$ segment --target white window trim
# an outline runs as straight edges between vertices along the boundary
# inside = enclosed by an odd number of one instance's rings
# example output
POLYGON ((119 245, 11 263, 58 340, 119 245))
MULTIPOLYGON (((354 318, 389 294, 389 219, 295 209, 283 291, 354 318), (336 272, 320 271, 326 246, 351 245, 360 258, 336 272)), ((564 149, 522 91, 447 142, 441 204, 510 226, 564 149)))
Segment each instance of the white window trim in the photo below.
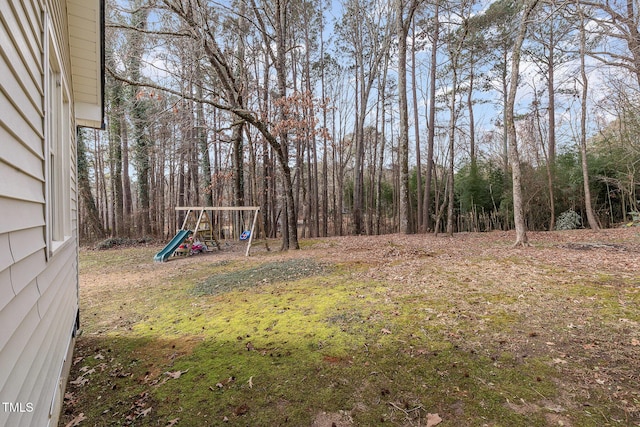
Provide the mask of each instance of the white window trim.
POLYGON ((47 253, 47 258, 51 257, 72 238, 71 205, 71 154, 72 140, 75 136, 71 129, 71 95, 69 90, 70 86, 64 75, 60 51, 54 33, 54 28, 49 14, 45 12, 44 29, 45 38, 44 49, 44 119, 45 189, 45 230, 47 253))

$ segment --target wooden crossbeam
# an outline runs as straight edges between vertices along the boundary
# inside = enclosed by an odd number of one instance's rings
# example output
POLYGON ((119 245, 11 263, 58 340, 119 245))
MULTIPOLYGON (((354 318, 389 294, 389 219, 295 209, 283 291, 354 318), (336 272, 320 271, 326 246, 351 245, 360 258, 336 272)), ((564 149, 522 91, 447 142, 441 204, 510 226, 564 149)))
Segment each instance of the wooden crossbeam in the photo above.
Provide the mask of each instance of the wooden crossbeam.
POLYGON ((261 207, 251 206, 244 206, 242 207, 175 207, 176 212, 177 211, 199 210, 216 211, 245 211, 243 210, 250 211, 259 210, 261 207))

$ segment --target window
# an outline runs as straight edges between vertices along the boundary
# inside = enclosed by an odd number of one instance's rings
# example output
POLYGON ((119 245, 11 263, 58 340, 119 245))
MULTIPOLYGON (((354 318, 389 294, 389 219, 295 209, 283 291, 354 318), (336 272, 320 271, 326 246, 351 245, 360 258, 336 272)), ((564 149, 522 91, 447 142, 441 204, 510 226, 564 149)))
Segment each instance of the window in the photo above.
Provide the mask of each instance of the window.
POLYGON ((48 31, 48 41, 45 56, 47 67, 45 71, 45 110, 44 114, 45 132, 45 172, 46 204, 46 228, 48 256, 52 256, 57 248, 65 241, 71 237, 71 175, 73 171, 71 161, 71 140, 72 136, 71 127, 71 119, 68 86, 63 74, 59 52, 52 32, 48 31))

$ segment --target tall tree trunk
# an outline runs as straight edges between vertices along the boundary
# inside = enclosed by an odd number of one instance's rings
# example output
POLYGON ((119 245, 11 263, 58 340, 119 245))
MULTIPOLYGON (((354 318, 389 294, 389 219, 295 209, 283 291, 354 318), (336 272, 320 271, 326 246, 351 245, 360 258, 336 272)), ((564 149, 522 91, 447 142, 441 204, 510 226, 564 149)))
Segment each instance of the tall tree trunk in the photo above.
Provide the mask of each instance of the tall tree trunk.
POLYGON ((167 218, 167 212, 169 207, 167 205, 167 188, 165 180, 167 165, 167 146, 170 142, 169 133, 166 125, 162 125, 159 144, 159 149, 157 154, 156 189, 157 211, 158 230, 161 237, 166 238, 173 231, 168 229, 167 218))
MULTIPOLYGON (((424 223, 427 231, 432 230, 431 215, 431 191, 433 171, 434 155, 435 127, 436 86, 437 68, 437 51, 439 39, 440 24, 439 23, 439 10, 440 0, 435 0, 434 23, 434 28, 432 33, 430 73, 429 92, 429 115, 428 122, 427 153, 427 164, 424 197, 424 223)), ((436 231, 434 226, 433 231, 436 231)))
MULTIPOLYGON (((233 124, 232 137, 232 155, 234 187, 234 206, 245 206, 244 158, 244 122, 240 121, 233 124)), ((236 59, 235 77, 240 83, 239 87, 241 92, 235 95, 240 99, 244 99, 245 95, 244 90, 247 86, 247 74, 245 60, 246 52, 245 39, 247 36, 249 22, 246 18, 246 1, 240 1, 238 6, 239 10, 237 24, 239 32, 236 44, 235 61, 236 59)))
POLYGON ((189 172, 191 187, 191 195, 190 199, 192 204, 195 206, 201 206, 200 197, 200 187, 199 172, 200 168, 199 153, 199 138, 198 140, 199 131, 197 127, 195 119, 196 113, 196 106, 194 102, 189 102, 189 119, 190 123, 189 136, 189 172))
MULTIPOLYGON (((185 191, 186 193, 185 184, 185 165, 184 156, 185 158, 184 150, 180 150, 180 154, 178 164, 178 194, 177 207, 186 207, 186 202, 185 191)), ((185 212, 181 211, 180 210, 178 220, 179 224, 177 225, 181 226, 184 219, 185 212)))
POLYGON ((404 21, 404 0, 396 0, 396 14, 397 24, 396 31, 398 47, 398 82, 399 112, 398 156, 400 186, 399 187, 399 233, 408 234, 411 232, 410 225, 410 212, 411 214, 409 195, 408 147, 408 111, 407 88, 407 81, 406 77, 407 71, 407 27, 404 21))
POLYGON ((245 193, 244 176, 244 152, 243 154, 244 140, 243 136, 244 128, 244 122, 238 122, 233 126, 232 137, 232 158, 234 201, 233 200, 234 206, 244 206, 245 193))
MULTIPOLYGON (((256 128, 267 141, 274 151, 281 165, 283 186, 284 192, 282 196, 282 209, 284 213, 282 217, 282 250, 293 249, 299 249, 297 226, 297 213, 294 198, 291 172, 289 167, 288 138, 286 130, 282 129, 277 137, 269 131, 269 125, 261 118, 247 110, 238 88, 230 89, 237 97, 230 111, 256 128)), ((261 29, 267 51, 275 67, 278 93, 278 98, 283 103, 279 107, 278 115, 282 124, 287 123, 289 116, 284 105, 287 97, 287 76, 286 59, 287 51, 286 47, 287 35, 287 0, 275 0, 274 15, 272 21, 275 34, 272 36, 268 34, 265 23, 254 0, 252 5, 258 25, 261 29), (275 41, 275 54, 272 48, 275 41)), ((210 54, 215 61, 224 63, 224 59, 215 45, 215 40, 209 40, 211 51, 215 46, 216 50, 210 54)), ((234 80, 228 83, 236 83, 234 80)))
POLYGON ((506 124, 509 140, 509 154, 512 170, 514 216, 514 220, 516 231, 516 240, 514 246, 528 246, 528 239, 524 214, 524 204, 522 190, 522 177, 520 161, 518 150, 514 111, 515 107, 515 100, 518 86, 521 50, 527 31, 529 23, 529 17, 539 0, 529 0, 525 3, 512 53, 510 82, 506 108, 506 124))
POLYGON ((117 237, 125 234, 124 204, 123 191, 123 181, 122 177, 123 169, 122 135, 121 116, 123 115, 122 100, 122 87, 119 82, 113 82, 114 86, 111 92, 110 129, 109 135, 110 145, 110 153, 112 173, 111 179, 113 188, 114 220, 114 224, 113 231, 117 237))
MULTIPOLYGON (((377 235, 381 234, 381 222, 383 218, 382 209, 382 190, 384 175, 384 167, 386 143, 387 136, 386 131, 386 126, 383 125, 380 134, 380 146, 378 154, 377 165, 376 193, 375 202, 376 200, 375 210, 376 214, 375 231, 377 235)), ((387 95, 387 85, 390 55, 389 51, 385 56, 382 71, 382 75, 379 94, 379 99, 381 123, 386 123, 387 112, 387 108, 385 100, 387 95)))
POLYGON ((320 78, 321 82, 322 124, 323 128, 322 133, 322 145, 323 149, 322 158, 322 204, 321 213, 322 217, 321 236, 325 238, 328 234, 329 208, 329 192, 328 169, 328 149, 327 108, 325 72, 324 43, 324 17, 321 20, 320 38, 321 74, 320 78))
MULTIPOLYGON (((286 225, 286 230, 283 230, 283 234, 282 249, 299 249, 297 226, 297 213, 294 198, 291 173, 289 165, 288 140, 286 132, 280 133, 280 151, 278 154, 283 172, 284 202, 286 225)), ((275 19, 277 52, 275 65, 276 69, 279 93, 280 100, 284 101, 287 95, 286 74, 286 33, 287 23, 286 0, 275 0, 276 20, 275 19)), ((283 105, 280 110, 281 119, 285 124, 288 119, 288 116, 283 105)))
POLYGON ((470 63, 469 84, 467 96, 467 102, 469 126, 469 136, 470 158, 472 168, 476 166, 477 162, 476 144, 475 137, 475 122, 474 107, 473 96, 475 77, 475 71, 474 67, 475 61, 475 52, 470 52, 471 58, 469 62, 470 63))
POLYGON ((407 87, 407 42, 408 34, 418 3, 416 0, 409 0, 409 4, 405 5, 404 0, 395 0, 396 14, 396 32, 398 47, 398 81, 399 111, 398 160, 400 168, 399 173, 400 184, 399 203, 399 232, 407 234, 412 233, 411 224, 411 207, 409 185, 409 169, 408 165, 409 151, 409 133, 407 87), (407 12, 407 16, 405 18, 405 8, 407 12))
POLYGON ((353 50, 355 77, 355 100, 356 98, 354 125, 355 156, 354 163, 354 184, 352 217, 353 215, 353 234, 361 234, 364 230, 364 186, 365 136, 364 132, 365 120, 369 110, 368 101, 374 84, 378 78, 381 62, 389 47, 395 23, 390 19, 383 23, 370 19, 359 19, 360 16, 370 15, 370 10, 363 10, 367 6, 373 6, 369 3, 365 6, 359 1, 355 1, 351 6, 353 13, 346 15, 354 18, 348 20, 347 25, 352 25, 353 50), (365 41, 369 44, 364 46, 365 41))
MULTIPOLYGON (((137 214, 139 221, 139 227, 138 234, 147 235, 151 232, 149 213, 150 203, 149 172, 150 168, 149 157, 149 147, 150 143, 146 130, 148 118, 145 95, 138 86, 133 86, 131 90, 132 110, 132 116, 135 147, 135 160, 137 175, 138 202, 140 210, 137 214)), ((133 80, 137 82, 141 80, 141 73, 143 51, 142 34, 145 30, 148 12, 145 8, 139 8, 133 15, 132 26, 141 31, 133 33, 131 42, 132 52, 129 58, 129 71, 133 80)))
POLYGON ((504 129, 503 134, 502 158, 503 162, 503 168, 505 179, 505 188, 507 183, 509 168, 509 140, 508 117, 509 90, 508 71, 508 51, 503 51, 501 74, 501 79, 503 102, 503 125, 504 129))
POLYGON ((556 153, 556 132, 555 109, 555 81, 554 77, 555 71, 555 45, 553 25, 550 26, 549 54, 547 87, 548 95, 548 112, 549 116, 548 121, 548 155, 547 164, 548 186, 550 209, 550 222, 549 229, 552 230, 555 228, 555 196, 554 191, 555 175, 556 153))
MULTIPOLYGON (((275 213, 277 209, 275 205, 276 199, 272 197, 272 192, 276 186, 275 173, 272 166, 272 158, 271 160, 269 145, 265 137, 262 140, 262 179, 263 183, 262 200, 262 213, 265 226, 265 234, 270 237, 274 237, 277 229, 275 221, 270 217, 270 213, 275 213)), ((264 89, 262 95, 262 104, 260 107, 260 115, 265 118, 268 117, 269 93, 269 76, 270 64, 268 52, 264 51, 264 61, 265 67, 262 84, 264 89)))
MULTIPOLYGON (((204 196, 204 206, 213 206, 213 194, 211 177, 212 173, 208 141, 208 136, 204 108, 202 101, 196 104, 196 125, 197 133, 196 137, 198 141, 199 152, 202 171, 204 196)), ((200 61, 196 61, 196 84, 195 86, 197 99, 203 99, 203 81, 202 70, 200 65, 200 61)))
POLYGON ((364 97, 364 77, 363 66, 360 59, 356 56, 356 78, 355 109, 356 113, 355 120, 356 125, 354 131, 355 149, 354 172, 353 206, 352 210, 353 218, 353 234, 358 235, 363 232, 363 209, 364 199, 363 195, 364 177, 363 168, 364 170, 364 123, 366 108, 361 105, 366 104, 364 97))
POLYGON ((123 114, 120 119, 120 124, 122 140, 122 174, 123 196, 123 210, 124 214, 123 221, 123 231, 128 238, 131 234, 133 211, 133 202, 131 186, 131 181, 129 173, 129 168, 130 164, 129 159, 129 146, 127 125, 123 114))
POLYGON ((109 218, 108 199, 107 194, 104 162, 104 158, 102 150, 102 145, 98 135, 94 140, 95 175, 96 185, 96 204, 100 217, 102 227, 108 228, 109 218))
POLYGON ((412 70, 412 89, 413 105, 414 127, 414 133, 416 152, 416 170, 417 180, 416 193, 417 197, 416 202, 417 212, 415 228, 418 231, 423 231, 424 224, 423 209, 422 169, 421 158, 420 135, 420 123, 418 111, 417 86, 416 59, 416 47, 415 20, 413 20, 412 24, 412 46, 411 50, 412 60, 411 64, 412 70))
MULTIPOLYGON (((341 151, 336 148, 335 144, 332 149, 334 169, 333 167, 334 184, 337 188, 333 193, 334 226, 334 234, 342 236, 344 232, 343 227, 344 189, 344 167, 342 159, 341 151)), ((336 109, 332 109, 332 138, 334 141, 338 140, 336 129, 336 109)))
POLYGON ((457 58, 452 61, 452 83, 450 103, 450 111, 448 155, 447 182, 448 189, 447 194, 447 220, 446 231, 449 236, 453 236, 454 228, 454 216, 455 198, 454 189, 455 145, 456 115, 456 103, 458 79, 457 78, 457 58))
POLYGON ((600 229, 596 216, 593 209, 589 181, 587 155, 586 132, 587 110, 588 80, 586 69, 585 59, 586 53, 586 34, 584 14, 581 6, 578 6, 580 18, 580 52, 582 88, 581 99, 581 121, 580 126, 581 130, 580 139, 581 163, 583 178, 583 183, 585 199, 585 209, 589 225, 591 229, 596 230, 600 229))
POLYGON ((91 189, 88 163, 86 157, 86 153, 85 136, 83 131, 79 129, 77 136, 77 162, 78 184, 79 193, 87 214, 83 219, 89 226, 93 237, 100 239, 104 238, 106 234, 101 222, 100 217, 91 189))
MULTIPOLYGON (((546 165, 547 185, 549 196, 550 217, 549 226, 549 232, 555 228, 555 203, 553 187, 554 187, 554 182, 552 168, 550 161, 550 157, 543 141, 541 146, 546 165)), ((536 127, 540 141, 544 140, 539 108, 540 103, 534 98, 536 127)))
POLYGON ((448 187, 447 196, 447 234, 452 237, 454 230, 454 219, 455 197, 454 179, 455 173, 455 140, 457 116, 458 79, 459 65, 459 61, 462 50, 468 31, 466 20, 461 34, 456 34, 456 38, 449 41, 449 50, 451 65, 451 70, 452 78, 450 94, 450 102, 449 106, 450 110, 448 156, 449 161, 447 177, 447 183, 448 187), (454 46, 450 45, 455 42, 454 46))
POLYGON ((305 84, 305 92, 303 95, 303 107, 306 111, 305 118, 308 125, 306 128, 306 142, 308 143, 307 152, 307 183, 309 222, 311 237, 316 237, 320 235, 319 212, 319 193, 316 133, 315 126, 316 122, 312 83, 311 64, 312 66, 311 52, 313 48, 312 43, 312 37, 310 33, 313 25, 308 15, 309 11, 303 14, 303 30, 305 46, 304 53, 304 61, 303 68, 305 84))

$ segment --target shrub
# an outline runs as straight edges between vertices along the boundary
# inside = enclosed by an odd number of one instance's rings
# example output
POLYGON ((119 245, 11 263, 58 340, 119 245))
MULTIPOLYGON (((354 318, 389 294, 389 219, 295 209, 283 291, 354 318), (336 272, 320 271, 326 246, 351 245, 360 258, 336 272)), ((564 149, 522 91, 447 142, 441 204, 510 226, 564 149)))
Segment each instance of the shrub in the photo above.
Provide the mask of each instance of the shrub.
POLYGON ((113 248, 118 247, 127 247, 146 244, 153 243, 153 239, 149 237, 144 237, 136 239, 117 237, 111 237, 113 238, 108 238, 96 244, 96 248, 99 250, 104 250, 113 248))
POLYGON ((560 214, 556 222, 556 230, 571 230, 576 229, 582 227, 582 220, 581 216, 572 209, 568 210, 560 214))

